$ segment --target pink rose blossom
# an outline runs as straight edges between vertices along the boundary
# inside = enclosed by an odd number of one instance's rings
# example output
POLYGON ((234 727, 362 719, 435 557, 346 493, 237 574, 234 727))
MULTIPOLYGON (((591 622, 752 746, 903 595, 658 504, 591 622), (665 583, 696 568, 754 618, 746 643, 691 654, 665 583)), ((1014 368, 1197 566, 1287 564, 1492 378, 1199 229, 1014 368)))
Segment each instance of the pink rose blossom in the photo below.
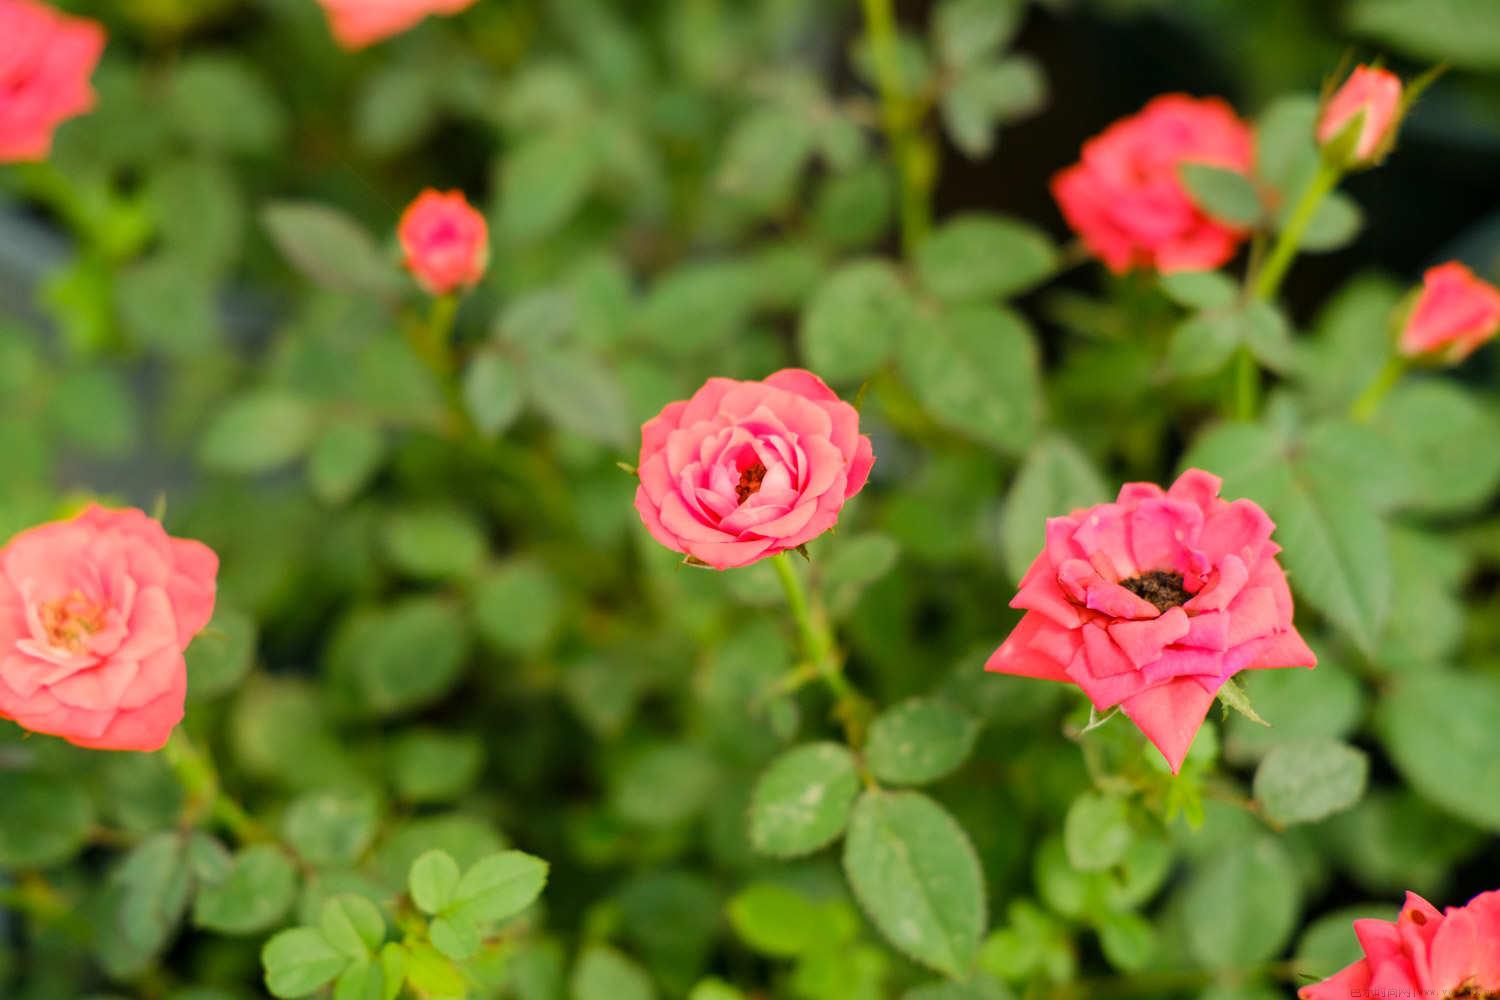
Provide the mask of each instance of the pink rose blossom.
POLYGON ((844 503, 863 487, 874 460, 870 439, 859 434, 858 413, 811 372, 786 368, 759 382, 712 378, 687 401, 672 402, 643 426, 636 507, 647 529, 662 544, 719 570, 738 567, 806 543, 833 526, 844 503))
POLYGON ((1355 997, 1491 998, 1500 997, 1500 890, 1479 894, 1464 907, 1451 907, 1442 913, 1416 894, 1410 892, 1396 921, 1365 919, 1354 921, 1354 930, 1366 957, 1321 983, 1300 989, 1299 1000, 1348 1000, 1355 997))
POLYGON ((35 0, 0 0, 0 162, 43 160, 49 154, 54 130, 61 122, 91 110, 96 99, 89 80, 106 44, 105 30, 94 21, 62 14, 35 0))
POLYGON ((434 295, 444 295, 473 285, 482 278, 489 261, 488 227, 483 215, 473 208, 460 191, 440 192, 428 188, 405 210, 399 224, 398 233, 407 268, 426 291, 434 295))
POLYGON ((472 5, 476 0, 319 0, 325 11, 336 41, 345 49, 359 49, 410 29, 429 15, 451 15, 462 11, 472 5))
POLYGON ((1154 98, 1141 112, 1118 121, 1084 144, 1081 161, 1060 171, 1053 179, 1052 189, 1063 215, 1090 251, 1117 274, 1139 266, 1164 272, 1214 269, 1231 259, 1248 232, 1213 219, 1195 205, 1179 179, 1179 168, 1186 163, 1200 163, 1248 173, 1253 161, 1252 129, 1221 99, 1172 94, 1154 98))
POLYGON ((1399 77, 1384 69, 1362 65, 1355 68, 1351 75, 1326 103, 1322 111, 1316 133, 1318 144, 1326 145, 1339 135, 1357 115, 1364 115, 1352 157, 1353 163, 1360 164, 1374 161, 1393 140, 1402 96, 1402 84, 1399 77))
POLYGON ((1045 547, 1028 570, 1011 605, 1028 612, 985 666, 990 671, 1075 683, 1101 712, 1119 704, 1177 771, 1223 682, 1242 669, 1315 665, 1316 659, 1293 625, 1293 601, 1271 537, 1275 525, 1252 500, 1223 501, 1218 495, 1222 481, 1207 472, 1189 469, 1166 491, 1150 483, 1125 484, 1115 501, 1047 520, 1045 547))
POLYGON ((79 746, 97 749, 152 751, 163 746, 182 716, 187 685, 184 649, 210 619, 215 602, 217 555, 200 542, 169 537, 158 522, 136 509, 112 510, 92 506, 72 519, 45 524, 16 535, 0 552, 0 715, 36 732, 59 736, 79 746))
POLYGON ((1425 274, 1423 286, 1404 324, 1398 343, 1399 352, 1406 357, 1428 359, 1452 364, 1460 362, 1500 330, 1500 289, 1478 278, 1460 262, 1449 262, 1429 269, 1425 274))

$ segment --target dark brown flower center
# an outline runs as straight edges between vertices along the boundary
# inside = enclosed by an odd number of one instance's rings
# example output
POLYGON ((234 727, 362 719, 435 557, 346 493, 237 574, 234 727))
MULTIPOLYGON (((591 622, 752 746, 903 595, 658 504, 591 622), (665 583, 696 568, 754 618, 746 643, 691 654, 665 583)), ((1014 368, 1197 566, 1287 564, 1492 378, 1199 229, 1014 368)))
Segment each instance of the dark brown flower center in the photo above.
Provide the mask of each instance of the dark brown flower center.
POLYGON ((743 470, 736 488, 739 503, 743 504, 749 497, 759 491, 767 471, 764 465, 759 462, 743 470))
POLYGON ((1495 1000, 1500 997, 1500 993, 1486 991, 1475 985, 1467 984, 1446 995, 1451 1000, 1495 1000))
POLYGON ((1182 575, 1178 573, 1158 570, 1144 573, 1132 578, 1120 581, 1121 586, 1150 603, 1163 613, 1172 608, 1181 606, 1193 596, 1185 589, 1182 575))

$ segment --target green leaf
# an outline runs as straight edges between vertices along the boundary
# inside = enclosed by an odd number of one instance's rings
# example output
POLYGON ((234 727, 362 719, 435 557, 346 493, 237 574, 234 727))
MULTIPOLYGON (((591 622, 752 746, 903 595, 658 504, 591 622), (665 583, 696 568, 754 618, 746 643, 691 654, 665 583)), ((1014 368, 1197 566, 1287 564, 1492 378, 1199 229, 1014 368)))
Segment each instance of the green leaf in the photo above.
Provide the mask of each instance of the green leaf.
POLYGON ((239 474, 264 472, 286 464, 300 456, 311 443, 317 424, 316 412, 306 399, 275 389, 260 389, 240 396, 230 401, 212 420, 199 446, 198 457, 201 463, 212 471, 239 474))
POLYGON ((1500 715, 1500 680, 1492 676, 1443 670, 1419 673, 1399 680, 1379 704, 1375 721, 1380 737, 1400 773, 1420 794, 1447 811, 1492 832, 1500 831, 1500 797, 1479 791, 1500 788, 1500 729, 1494 722, 1500 715))
POLYGON ((281 849, 273 845, 261 844, 248 847, 237 854, 229 871, 222 881, 201 887, 194 905, 193 921, 196 926, 223 934, 236 936, 257 934, 273 926, 290 910, 297 890, 297 873, 291 862, 281 849))
POLYGON ((846 904, 835 902, 818 903, 787 887, 767 882, 759 882, 747 887, 730 900, 727 911, 731 926, 744 942, 758 953, 777 958, 790 958, 841 946, 858 932, 857 918, 846 904))
POLYGON ((1243 342, 1244 325, 1240 314, 1232 311, 1210 311, 1196 314, 1184 320, 1174 328, 1167 348, 1166 363, 1169 370, 1178 376, 1189 378, 1211 375, 1222 370, 1229 362, 1243 342))
POLYGON ((1349 673, 1320 653, 1320 662, 1315 670, 1269 670, 1244 673, 1237 677, 1257 710, 1269 724, 1269 728, 1238 716, 1231 717, 1226 724, 1225 756, 1236 763, 1256 762, 1280 743, 1320 737, 1340 738, 1354 731, 1362 720, 1364 705, 1362 686, 1349 673))
POLYGON ((357 707, 375 715, 392 715, 425 707, 444 698, 460 680, 469 649, 469 636, 461 612, 449 601, 435 597, 411 597, 389 608, 357 614, 338 633, 330 653, 330 673, 347 689, 357 707))
POLYGON ((1187 945, 1192 954, 1208 969, 1251 968, 1281 952, 1296 925, 1299 903, 1298 873, 1282 845, 1267 836, 1232 845, 1200 862, 1185 890, 1182 902, 1187 945))
POLYGON ((476 574, 487 553, 488 544, 483 527, 469 511, 459 507, 428 506, 395 511, 386 519, 383 532, 385 550, 392 564, 399 570, 416 579, 434 581, 462 579, 476 574))
POLYGON ((511 425, 520 413, 524 399, 523 384, 516 366, 508 359, 494 352, 486 352, 478 355, 465 370, 463 376, 463 396, 466 408, 477 429, 485 435, 494 436, 501 434, 511 425))
POLYGON ((1355 0, 1345 8, 1344 18, 1350 30, 1419 60, 1444 62, 1467 69, 1482 70, 1500 69, 1500 17, 1488 0, 1355 0))
POLYGON ((272 995, 279 998, 298 998, 310 995, 339 976, 349 964, 349 958, 330 944, 319 930, 304 927, 283 931, 269 940, 262 951, 266 987, 272 995))
POLYGON ((406 732, 395 742, 390 763, 390 776, 397 795, 405 801, 419 803, 448 801, 459 798, 473 787, 483 767, 484 755, 477 733, 433 729, 406 732))
POLYGON ((346 969, 336 982, 332 1000, 384 1000, 388 990, 383 970, 379 965, 369 961, 354 963, 346 969))
POLYGON ((634 825, 653 829, 680 825, 696 817, 706 806, 713 793, 717 778, 715 762, 705 750, 683 743, 660 743, 645 746, 629 758, 611 788, 611 804, 621 818, 634 825))
POLYGON ((921 697, 907 700, 883 712, 871 724, 865 753, 868 766, 879 780, 895 784, 915 785, 929 783, 947 775, 961 766, 972 750, 979 730, 977 722, 967 713, 948 702, 935 698, 921 697))
POLYGON ((292 801, 282 819, 281 828, 286 842, 302 858, 316 866, 351 866, 363 856, 373 841, 379 819, 378 804, 372 794, 356 791, 322 791, 303 795, 292 801))
POLYGON ((932 27, 934 41, 939 57, 950 67, 961 68, 995 52, 1008 44, 1018 29, 1025 11, 1024 4, 1007 0, 945 0, 933 10, 932 27))
POLYGON ((305 277, 320 287, 347 292, 365 293, 388 301, 400 295, 406 284, 396 267, 359 223, 343 213, 323 205, 279 202, 266 207, 261 217, 270 237, 290 263, 305 277))
POLYGON ((486 857, 473 865, 463 874, 449 903, 443 907, 443 916, 458 917, 477 923, 494 923, 509 919, 532 905, 540 895, 548 879, 548 864, 540 859, 518 851, 508 851, 486 857))
POLYGON ((1369 761, 1363 752, 1333 738, 1281 743, 1263 759, 1254 777, 1254 794, 1271 820, 1283 824, 1315 822, 1352 807, 1363 796, 1368 779, 1369 761))
POLYGON ((853 261, 829 275, 810 297, 799 328, 799 347, 810 368, 834 383, 858 381, 874 373, 892 355, 903 328, 913 322, 915 306, 894 267, 884 260, 869 259, 853 261))
POLYGON ((625 396, 617 375, 592 354, 575 350, 556 350, 529 358, 522 372, 528 397, 541 413, 559 428, 604 445, 622 447, 629 438, 630 420, 625 396))
POLYGON ((385 452, 385 437, 379 426, 363 420, 336 420, 326 426, 313 445, 307 463, 307 477, 312 493, 327 504, 340 505, 354 498, 370 481, 378 471, 385 452))
POLYGON ((1015 478, 1005 502, 1001 523, 1001 546, 1011 578, 1018 581, 1044 547, 1046 518, 1065 515, 1073 511, 1108 499, 1108 489, 1092 461, 1070 439, 1050 432, 1033 445, 1015 478))
POLYGON ((434 1000, 462 1000, 467 994, 468 987, 462 972, 447 958, 430 945, 423 942, 418 942, 408 946, 405 964, 405 974, 409 984, 420 996, 434 1000))
POLYGON ((1140 914, 1130 911, 1106 911, 1097 919, 1097 929, 1101 947, 1106 957, 1115 968, 1128 972, 1138 971, 1147 965, 1154 955, 1158 946, 1156 929, 1150 921, 1140 914))
POLYGON ((794 747, 774 760, 755 786, 750 809, 750 840, 758 852, 776 857, 793 857, 810 853, 830 843, 843 831, 860 784, 855 761, 847 749, 838 744, 823 742, 794 747))
POLYGON ((216 605, 212 619, 207 627, 193 639, 185 654, 188 672, 189 697, 194 700, 213 698, 228 693, 238 687, 253 665, 257 639, 257 626, 250 616, 230 606, 221 599, 216 605))
POLYGON ((421 911, 430 915, 439 914, 453 902, 461 877, 461 872, 457 862, 446 851, 430 850, 420 856, 412 863, 408 877, 408 888, 413 901, 421 911))
POLYGON ((987 918, 983 875, 977 856, 962 828, 936 803, 918 792, 865 792, 854 809, 844 853, 844 868, 854 892, 868 916, 890 942, 913 959, 953 978, 962 978, 973 965, 987 918))
POLYGON ((1320 114, 1320 103, 1317 97, 1305 94, 1292 94, 1273 101, 1259 116, 1255 132, 1256 174, 1279 193, 1284 204, 1290 204, 1318 165, 1319 154, 1315 141, 1316 124, 1320 114))
POLYGON ((796 194, 798 180, 812 153, 813 130, 808 116, 797 106, 765 105, 752 110, 735 124, 726 140, 722 158, 717 168, 716 185, 726 195, 743 201, 758 212, 769 212, 786 203, 796 194))
POLYGON ((47 396, 48 416, 61 434, 91 455, 117 459, 127 455, 138 445, 139 422, 134 395, 118 372, 100 368, 80 368, 65 374, 51 389, 47 396))
POLYGON ((1363 212, 1353 199, 1339 192, 1333 192, 1322 201, 1305 231, 1299 246, 1304 252, 1329 252, 1343 248, 1357 237, 1363 225, 1363 212))
POLYGON ((365 897, 355 894, 342 894, 325 902, 320 915, 319 925, 327 942, 355 961, 366 962, 372 958, 385 939, 386 923, 378 907, 365 897))
POLYGON ((1471 393, 1447 380, 1423 377, 1402 383, 1387 398, 1375 418, 1375 427, 1391 445, 1396 460, 1408 470, 1401 483, 1406 487, 1397 505, 1427 514, 1456 514, 1474 510, 1493 497, 1500 486, 1500 450, 1493 446, 1500 437, 1500 416, 1471 393))
POLYGON ((527 559, 518 559, 499 565, 479 578, 471 591, 472 609, 479 636, 499 652, 522 656, 535 655, 545 648, 562 622, 564 597, 551 573, 542 563, 527 559))
POLYGON ((121 892, 115 915, 115 926, 128 945, 146 955, 160 954, 177 930, 190 899, 193 875, 188 865, 185 839, 176 832, 157 833, 143 841, 128 853, 109 881, 121 892))
POLYGON ((556 130, 532 136, 501 159, 498 172, 499 208, 497 229, 503 238, 518 242, 535 241, 556 231, 569 221, 583 203, 593 186, 601 165, 598 145, 592 135, 569 130, 556 130))
POLYGON ((856 248, 868 246, 881 238, 890 228, 895 198, 894 184, 888 167, 878 162, 871 162, 846 173, 830 175, 823 180, 814 204, 813 218, 819 234, 838 248, 856 248))
POLYGON ((188 55, 173 68, 166 103, 157 112, 175 131, 190 142, 214 152, 262 154, 272 151, 280 142, 286 127, 282 106, 266 83, 246 61, 222 55, 199 52, 188 55))
POLYGON ((665 273, 651 288, 637 316, 636 325, 641 335, 665 354, 677 356, 699 353, 718 347, 731 340, 741 331, 748 319, 758 294, 755 270, 742 260, 703 260, 687 264, 665 273))
POLYGON ((1069 863, 1078 871, 1102 871, 1112 868, 1124 858, 1132 839, 1127 804, 1123 798, 1094 792, 1086 792, 1078 797, 1069 808, 1064 825, 1064 843, 1069 863))
POLYGON ((1221 309, 1232 305, 1240 295, 1239 286, 1227 275, 1218 271, 1180 271, 1161 275, 1158 280, 1164 293, 1179 305, 1195 310, 1221 309))
POLYGON ((1247 176, 1238 171, 1201 163, 1188 162, 1179 166, 1179 176, 1192 199, 1204 212, 1218 220, 1231 225, 1249 227, 1258 222, 1264 214, 1264 207, 1257 191, 1247 176))
POLYGON ((1035 286, 1055 272, 1058 262, 1057 252, 1048 236, 1031 226, 1005 217, 973 214, 957 217, 943 224, 922 243, 915 258, 916 272, 923 286, 942 301, 957 303, 983 301, 1013 296, 1035 286))
POLYGON ((44 868, 68 860, 84 847, 95 817, 92 803, 86 791, 72 778, 0 770, 0 865, 9 868, 44 868))
POLYGON ((963 69, 941 96, 939 106, 944 128, 954 145, 971 161, 986 158, 993 152, 996 142, 996 126, 1035 114, 1045 106, 1047 95, 1046 77, 1036 61, 1023 54, 980 63, 963 69))
POLYGON ((602 945, 591 945, 584 950, 572 974, 569 990, 571 1000, 655 1000, 657 994, 648 976, 636 963, 615 949, 602 945))
POLYGON ((1037 351, 1028 325, 1015 313, 993 307, 972 306, 947 311, 938 317, 911 326, 904 332, 899 348, 900 365, 918 399, 934 418, 958 431, 1007 453, 1021 453, 1033 441, 1041 420, 1042 396, 1039 380, 1037 351))

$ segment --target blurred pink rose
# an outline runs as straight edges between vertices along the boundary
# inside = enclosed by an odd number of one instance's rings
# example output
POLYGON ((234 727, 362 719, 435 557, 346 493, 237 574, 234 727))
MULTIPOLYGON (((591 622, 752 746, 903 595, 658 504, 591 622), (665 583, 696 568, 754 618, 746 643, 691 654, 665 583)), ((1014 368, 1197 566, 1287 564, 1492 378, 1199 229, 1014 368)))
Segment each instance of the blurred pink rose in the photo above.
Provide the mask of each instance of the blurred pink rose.
POLYGON ((1228 502, 1218 497, 1221 481, 1210 473, 1189 469, 1166 492, 1154 484, 1134 483, 1123 486, 1116 501, 1047 520, 1045 546, 1025 575, 1011 606, 1028 612, 986 664, 987 670, 1077 684, 1099 711, 1120 705, 1177 772, 1222 683, 1241 669, 1315 665, 1316 659, 1293 625, 1293 602, 1271 538, 1274 525, 1259 505, 1244 499, 1228 502))
POLYGON ((1178 170, 1183 163, 1200 163, 1248 173, 1253 162, 1253 138, 1251 130, 1223 100, 1174 94, 1155 97, 1140 113, 1120 120, 1084 144, 1081 161, 1055 174, 1051 188, 1065 218, 1093 254, 1118 274, 1137 266, 1163 271, 1214 269, 1231 259, 1248 232, 1212 219, 1195 205, 1180 181, 1178 170))
POLYGON ((1341 1000, 1370 997, 1487 998, 1500 996, 1500 890, 1479 894, 1464 907, 1450 907, 1443 914, 1416 894, 1410 892, 1396 921, 1365 919, 1354 921, 1354 931, 1366 956, 1323 983, 1301 988, 1299 1000, 1341 1000))
POLYGON ((398 227, 398 234, 407 268, 425 290, 434 295, 444 295, 473 285, 482 278, 489 260, 488 228, 483 215, 473 208, 459 190, 444 193, 428 188, 404 212, 398 227))
POLYGON ((1323 107, 1316 133, 1318 144, 1327 145, 1359 114, 1364 116, 1352 157, 1354 163, 1368 162, 1378 158, 1393 138, 1402 95, 1402 83, 1398 76, 1381 68, 1362 65, 1355 68, 1350 76, 1323 107))
POLYGON ((411 29, 428 15, 451 15, 469 8, 476 0, 319 0, 326 13, 336 41, 345 49, 358 49, 411 29))
POLYGON ((672 402, 643 426, 636 507, 647 529, 662 544, 720 570, 737 567, 803 544, 834 526, 843 504, 863 487, 874 460, 870 439, 859 434, 858 413, 810 371, 786 368, 759 382, 712 378, 687 401, 672 402))
POLYGON ((89 80, 106 44, 105 31, 97 22, 62 14, 34 0, 0 0, 0 162, 42 160, 49 153, 55 128, 65 120, 91 110, 96 98, 89 80))
POLYGON ((1398 349, 1403 356, 1453 363, 1460 362, 1500 330, 1500 289, 1478 278, 1464 265, 1458 262, 1449 262, 1429 269, 1424 276, 1423 286, 1415 301, 1399 336, 1398 349))
POLYGON ((214 552, 199 542, 169 537, 158 522, 136 509, 112 510, 92 506, 72 519, 45 524, 16 535, 0 552, 0 715, 36 732, 59 736, 76 745, 97 749, 150 751, 162 747, 182 717, 187 683, 184 649, 209 620, 214 607, 218 561, 214 552))

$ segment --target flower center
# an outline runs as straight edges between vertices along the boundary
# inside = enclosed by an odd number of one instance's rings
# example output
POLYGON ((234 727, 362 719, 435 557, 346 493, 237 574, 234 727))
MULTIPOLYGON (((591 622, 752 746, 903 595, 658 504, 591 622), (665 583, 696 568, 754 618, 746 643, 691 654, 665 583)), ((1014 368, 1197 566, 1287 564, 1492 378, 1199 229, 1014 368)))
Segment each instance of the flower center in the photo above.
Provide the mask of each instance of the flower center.
POLYGON ((1193 596, 1185 589, 1182 575, 1178 573, 1158 570, 1144 573, 1132 578, 1120 581, 1121 586, 1150 603, 1163 613, 1172 608, 1181 606, 1193 596))
POLYGON ((81 652, 88 638, 102 629, 103 609, 89 601, 77 590, 66 596, 42 605, 39 611, 39 619, 49 645, 55 648, 74 653, 81 652))
POLYGON ((1500 993, 1486 991, 1475 985, 1467 984, 1446 995, 1451 1000, 1493 1000, 1500 997, 1500 993))
POLYGON ((739 504, 743 504, 751 496, 759 491, 767 471, 765 465, 758 462, 742 471, 736 489, 739 504))

